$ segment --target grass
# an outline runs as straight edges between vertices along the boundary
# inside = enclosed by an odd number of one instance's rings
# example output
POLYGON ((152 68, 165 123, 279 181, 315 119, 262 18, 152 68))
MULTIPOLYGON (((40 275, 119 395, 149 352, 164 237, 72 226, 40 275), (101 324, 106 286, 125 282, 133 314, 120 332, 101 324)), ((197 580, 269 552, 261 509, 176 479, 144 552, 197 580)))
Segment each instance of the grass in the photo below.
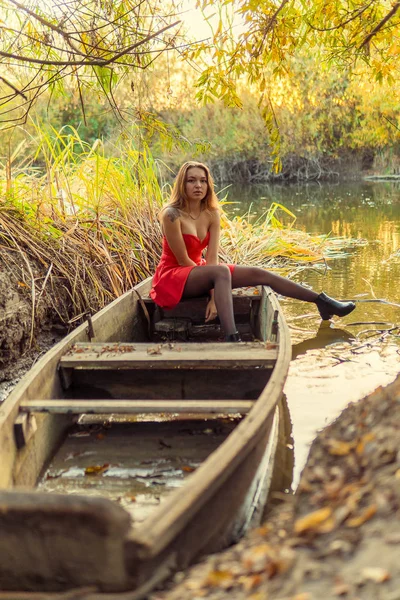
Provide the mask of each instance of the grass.
MULTIPOLYGON (((99 140, 92 147, 80 139, 78 132, 71 128, 46 133, 38 127, 36 139, 30 141, 35 149, 31 160, 18 165, 18 151, 0 166, 0 248, 2 260, 13 273, 18 285, 32 297, 32 317, 44 295, 51 302, 61 321, 76 321, 88 312, 93 313, 154 272, 161 249, 161 232, 157 217, 158 211, 166 199, 169 187, 160 184, 158 164, 144 146, 140 150, 129 141, 107 153, 99 140)), ((248 216, 230 218, 224 213, 221 240, 221 261, 291 270, 323 262, 338 241, 310 235, 293 229, 295 216, 281 205, 273 204, 267 213, 253 223, 248 216), (284 228, 277 215, 282 210, 293 217, 292 225, 284 228)))

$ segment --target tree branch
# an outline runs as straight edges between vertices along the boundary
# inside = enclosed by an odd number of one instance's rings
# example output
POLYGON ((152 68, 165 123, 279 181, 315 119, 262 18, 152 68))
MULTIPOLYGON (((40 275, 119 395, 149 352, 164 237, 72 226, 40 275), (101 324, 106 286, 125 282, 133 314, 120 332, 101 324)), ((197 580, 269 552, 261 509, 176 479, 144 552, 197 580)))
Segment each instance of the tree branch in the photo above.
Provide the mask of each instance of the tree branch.
POLYGON ((123 56, 132 52, 135 48, 140 46, 182 22, 177 20, 176 22, 167 26, 156 32, 151 34, 120 52, 116 54, 111 58, 106 60, 102 59, 93 60, 69 61, 61 61, 37 59, 32 57, 23 56, 0 51, 0 56, 32 64, 36 64, 54 66, 95 66, 102 67, 107 66, 115 62, 123 56))
POLYGON ((13 90, 16 95, 20 95, 21 96, 26 100, 27 100, 27 96, 21 91, 19 90, 12 84, 4 78, 5 77, 0 76, 0 80, 1 80, 9 87, 13 90))
POLYGON ((368 45, 373 36, 375 36, 382 28, 395 14, 400 7, 400 2, 396 2, 393 6, 392 10, 382 19, 370 33, 366 36, 364 40, 358 48, 360 51, 363 47, 368 45))

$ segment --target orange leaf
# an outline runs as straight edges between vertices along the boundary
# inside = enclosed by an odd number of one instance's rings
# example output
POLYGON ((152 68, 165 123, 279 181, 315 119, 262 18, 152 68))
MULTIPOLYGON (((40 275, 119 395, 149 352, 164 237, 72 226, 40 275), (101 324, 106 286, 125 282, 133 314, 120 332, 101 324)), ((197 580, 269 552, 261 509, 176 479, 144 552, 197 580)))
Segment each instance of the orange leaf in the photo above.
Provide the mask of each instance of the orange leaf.
POLYGON ((331 455, 339 456, 343 456, 348 455, 355 446, 355 442, 346 442, 334 439, 330 439, 328 442, 329 446, 328 451, 331 455))
POLYGON ((102 474, 107 471, 109 467, 109 463, 106 463, 102 465, 96 465, 87 467, 85 470, 85 475, 97 475, 102 474))
POLYGON ((332 508, 326 507, 315 511, 314 511, 303 517, 299 519, 297 519, 294 525, 294 529, 296 533, 302 533, 308 530, 315 530, 325 521, 331 517, 332 513, 332 508))
POLYGON ((182 471, 187 472, 191 472, 195 471, 195 468, 190 466, 183 466, 182 469, 182 471))
POLYGON ((363 510, 361 514, 346 521, 346 527, 358 527, 360 526, 373 517, 376 513, 377 509, 377 505, 373 504, 363 510))
POLYGON ((233 576, 232 572, 225 570, 216 570, 210 572, 206 580, 206 584, 211 586, 220 587, 230 587, 233 581, 233 576))

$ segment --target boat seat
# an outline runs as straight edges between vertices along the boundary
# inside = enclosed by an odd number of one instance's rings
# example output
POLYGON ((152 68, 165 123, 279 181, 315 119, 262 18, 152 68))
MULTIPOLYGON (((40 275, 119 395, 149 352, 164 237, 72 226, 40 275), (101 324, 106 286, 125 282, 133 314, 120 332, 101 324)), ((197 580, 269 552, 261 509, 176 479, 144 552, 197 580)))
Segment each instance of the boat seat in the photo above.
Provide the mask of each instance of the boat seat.
MULTIPOLYGON (((195 324, 204 322, 205 311, 209 296, 205 295, 204 296, 181 300, 174 308, 169 310, 158 307, 150 297, 143 296, 141 299, 154 322, 164 319, 189 319, 195 324)), ((236 289, 232 291, 236 322, 249 322, 249 312, 253 320, 260 304, 261 292, 259 287, 252 287, 236 289)))
POLYGON ((267 348, 265 343, 257 341, 240 343, 163 343, 159 344, 151 343, 77 343, 65 354, 61 357, 59 365, 60 369, 110 370, 127 370, 138 369, 142 370, 161 369, 194 369, 198 370, 229 369, 252 369, 257 368, 272 369, 276 361, 277 355, 277 347, 271 347, 267 348))
POLYGON ((222 414, 247 414, 253 405, 254 401, 238 400, 184 400, 180 399, 164 400, 122 400, 116 399, 90 400, 86 399, 80 400, 56 400, 28 400, 21 403, 20 411, 24 413, 34 413, 39 412, 57 414, 172 414, 176 413, 183 414, 205 414, 209 415, 222 414))

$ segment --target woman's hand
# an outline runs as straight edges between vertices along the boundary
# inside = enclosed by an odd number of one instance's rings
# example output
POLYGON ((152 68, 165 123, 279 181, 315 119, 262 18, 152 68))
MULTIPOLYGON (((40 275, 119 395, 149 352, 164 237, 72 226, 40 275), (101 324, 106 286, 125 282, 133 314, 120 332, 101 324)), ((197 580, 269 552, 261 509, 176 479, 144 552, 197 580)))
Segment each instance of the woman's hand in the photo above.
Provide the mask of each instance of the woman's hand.
POLYGON ((218 315, 216 306, 214 300, 214 298, 211 298, 207 304, 205 316, 205 321, 206 323, 215 319, 218 315))

